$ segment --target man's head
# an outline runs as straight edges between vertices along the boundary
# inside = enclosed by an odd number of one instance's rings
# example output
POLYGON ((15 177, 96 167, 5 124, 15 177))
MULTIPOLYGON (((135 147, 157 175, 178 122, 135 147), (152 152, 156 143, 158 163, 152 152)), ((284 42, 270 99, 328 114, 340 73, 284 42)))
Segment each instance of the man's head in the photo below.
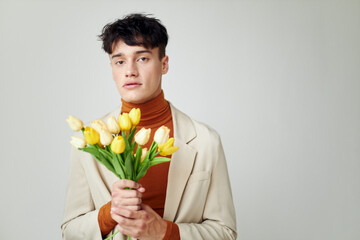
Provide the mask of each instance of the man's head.
POLYGON ((122 19, 119 19, 112 23, 105 25, 100 36, 99 37, 103 42, 102 48, 103 46, 104 51, 111 55, 116 45, 120 40, 130 46, 143 46, 146 48, 151 49, 159 46, 159 57, 160 59, 166 55, 165 51, 168 41, 168 36, 166 28, 162 25, 158 19, 150 17, 146 15, 140 14, 131 14, 122 19))
POLYGON ((162 89, 161 86, 162 75, 167 73, 168 69, 168 56, 165 55, 165 49, 168 39, 167 32, 164 26, 160 24, 159 20, 138 14, 133 14, 105 26, 100 37, 103 41, 103 49, 109 54, 113 77, 122 99, 128 102, 137 104, 144 103, 154 98, 160 94, 162 89))

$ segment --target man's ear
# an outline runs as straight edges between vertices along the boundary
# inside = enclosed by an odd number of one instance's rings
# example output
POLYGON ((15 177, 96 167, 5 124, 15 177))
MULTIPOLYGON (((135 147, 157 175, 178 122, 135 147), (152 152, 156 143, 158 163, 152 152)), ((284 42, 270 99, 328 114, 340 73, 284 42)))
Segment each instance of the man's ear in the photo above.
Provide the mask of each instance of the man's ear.
POLYGON ((169 66, 168 63, 169 59, 168 56, 164 56, 161 61, 162 67, 162 74, 166 74, 168 71, 169 66))

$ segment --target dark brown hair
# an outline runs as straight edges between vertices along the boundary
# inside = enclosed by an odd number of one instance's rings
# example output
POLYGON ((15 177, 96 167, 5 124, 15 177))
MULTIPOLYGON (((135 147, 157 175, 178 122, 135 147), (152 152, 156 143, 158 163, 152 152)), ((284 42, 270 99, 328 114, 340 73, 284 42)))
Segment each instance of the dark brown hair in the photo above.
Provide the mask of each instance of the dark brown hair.
POLYGON ((103 43, 102 47, 107 54, 112 54, 114 47, 120 39, 130 46, 141 45, 147 48, 151 48, 159 47, 159 57, 160 59, 165 56, 165 49, 167 45, 168 40, 168 36, 166 28, 161 24, 160 20, 143 14, 130 14, 123 18, 124 19, 119 19, 112 23, 105 25, 102 32, 99 36, 103 43))

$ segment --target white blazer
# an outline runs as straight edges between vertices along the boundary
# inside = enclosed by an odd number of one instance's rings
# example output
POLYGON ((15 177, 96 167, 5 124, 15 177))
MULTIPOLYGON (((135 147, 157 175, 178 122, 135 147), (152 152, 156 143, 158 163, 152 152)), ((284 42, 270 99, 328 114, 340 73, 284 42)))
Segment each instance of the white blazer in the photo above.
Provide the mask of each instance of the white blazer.
MULTIPOLYGON (((193 120, 170 104, 174 127, 175 145, 179 147, 178 151, 172 155, 169 171, 164 213, 163 218, 174 222, 179 226, 181 240, 195 240, 200 239, 209 240, 236 239, 236 219, 225 157, 219 136, 214 130, 207 126, 193 120)), ((63 222, 61 226, 64 240, 102 240, 97 218, 99 209, 111 199, 111 192, 112 184, 119 179, 104 166, 93 159, 91 155, 73 148, 71 154, 70 171, 67 189, 63 222)), ((109 116, 119 116, 121 107, 103 117, 105 119, 109 116)), ((121 234, 117 234, 113 239, 118 240, 127 238, 121 234)), ((115 229, 109 235, 116 231, 115 229)))

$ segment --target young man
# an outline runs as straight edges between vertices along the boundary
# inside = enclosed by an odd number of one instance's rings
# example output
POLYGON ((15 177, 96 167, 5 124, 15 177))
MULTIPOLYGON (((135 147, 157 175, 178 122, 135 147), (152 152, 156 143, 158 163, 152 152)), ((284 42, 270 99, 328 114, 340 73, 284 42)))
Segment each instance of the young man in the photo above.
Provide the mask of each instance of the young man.
POLYGON ((175 137, 175 144, 180 149, 171 156, 171 162, 164 163, 151 167, 143 178, 138 183, 128 180, 121 180, 96 161, 87 153, 73 149, 71 159, 70 176, 67 192, 64 219, 62 225, 63 238, 70 240, 80 239, 99 240, 111 235, 117 228, 122 234, 115 235, 114 239, 126 239, 126 235, 139 239, 194 239, 215 240, 236 238, 236 225, 235 214, 226 163, 220 139, 216 132, 207 126, 193 120, 166 101, 161 87, 162 75, 167 73, 169 60, 165 53, 168 37, 166 29, 157 19, 138 14, 133 14, 105 26, 100 37, 103 42, 103 49, 109 54, 113 77, 121 97, 122 104, 119 108, 103 117, 104 121, 108 116, 117 116, 122 112, 127 112, 134 107, 140 108, 142 115, 138 128, 144 127, 152 129, 152 138, 156 129, 163 125, 171 129, 170 135, 175 137))

